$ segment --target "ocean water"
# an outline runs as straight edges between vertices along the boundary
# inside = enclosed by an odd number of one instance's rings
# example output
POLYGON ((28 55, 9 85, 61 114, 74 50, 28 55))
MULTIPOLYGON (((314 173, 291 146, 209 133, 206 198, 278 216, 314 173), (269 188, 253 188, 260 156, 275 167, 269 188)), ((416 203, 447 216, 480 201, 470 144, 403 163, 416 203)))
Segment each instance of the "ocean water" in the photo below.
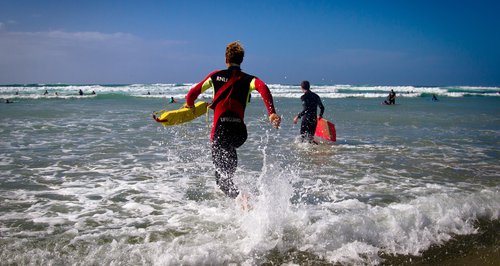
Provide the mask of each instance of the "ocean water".
MULTIPOLYGON (((179 108, 191 84, 79 85, 50 84, 0 85, 0 265, 386 265, 498 265, 500 261, 500 88, 470 87, 365 86, 325 85, 312 87, 322 98, 326 109, 324 117, 337 124, 337 143, 303 144, 298 141, 299 126, 292 123, 293 116, 301 110, 299 86, 274 84, 270 85, 279 114, 283 116, 281 129, 275 130, 269 125, 262 100, 254 93, 245 118, 249 133, 248 141, 238 150, 239 163, 235 181, 241 189, 251 195, 252 210, 244 212, 234 200, 226 198, 215 184, 209 145, 211 116, 201 117, 190 123, 165 128, 150 117, 153 111, 179 108), (380 105, 392 88, 397 92, 397 106, 380 105), (170 96, 179 99, 178 103, 168 104, 170 96), (431 94, 436 94, 440 101, 431 102, 431 94), (79 88, 85 92, 84 97, 77 94, 79 88)), ((211 94, 203 94, 199 99, 209 101, 211 94)))

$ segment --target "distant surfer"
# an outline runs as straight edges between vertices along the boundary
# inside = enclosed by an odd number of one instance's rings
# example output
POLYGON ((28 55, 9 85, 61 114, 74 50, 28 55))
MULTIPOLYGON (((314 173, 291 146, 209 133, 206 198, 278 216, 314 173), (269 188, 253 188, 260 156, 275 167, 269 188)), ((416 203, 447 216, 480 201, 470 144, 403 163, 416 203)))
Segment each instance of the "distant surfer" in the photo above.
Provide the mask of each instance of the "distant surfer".
POLYGON ((79 95, 82 96, 84 94, 82 90, 80 88, 79 90, 79 95))
MULTIPOLYGON (((200 94, 210 88, 214 88, 214 97, 210 106, 214 111, 214 120, 211 133, 211 143, 212 157, 215 168, 215 174, 216 182, 220 189, 228 196, 235 199, 240 193, 240 192, 233 182, 233 177, 236 170, 238 161, 236 149, 242 145, 247 139, 247 130, 244 120, 244 113, 249 96, 252 90, 257 90, 262 97, 268 113, 271 124, 276 128, 280 126, 281 119, 276 113, 271 92, 265 83, 258 78, 241 71, 240 64, 242 63, 244 55, 244 50, 240 43, 236 41, 227 45, 225 53, 225 61, 227 69, 214 71, 196 85, 192 87, 186 96, 186 103, 184 107, 190 108, 194 107, 194 102, 200 94)), ((246 209, 246 195, 240 195, 246 209)))
POLYGON ((46 89, 43 95, 48 95, 48 91, 46 89))
POLYGON ((434 93, 432 96, 432 101, 439 101, 436 95, 434 93))
POLYGON ((301 86, 302 92, 304 93, 301 97, 302 104, 303 110, 296 116, 295 116, 293 121, 295 125, 299 119, 302 119, 300 129, 301 141, 307 141, 310 143, 314 143, 314 134, 316 129, 317 121, 317 108, 320 107, 320 112, 319 117, 322 117, 325 109, 323 105, 320 97, 315 93, 310 90, 310 85, 309 81, 302 81, 301 86))
POLYGON ((175 97, 171 97, 169 101, 169 103, 176 103, 177 101, 173 98, 175 97))
POLYGON ((384 104, 389 105, 395 105, 396 93, 391 88, 391 91, 387 97, 387 98, 384 102, 384 104))

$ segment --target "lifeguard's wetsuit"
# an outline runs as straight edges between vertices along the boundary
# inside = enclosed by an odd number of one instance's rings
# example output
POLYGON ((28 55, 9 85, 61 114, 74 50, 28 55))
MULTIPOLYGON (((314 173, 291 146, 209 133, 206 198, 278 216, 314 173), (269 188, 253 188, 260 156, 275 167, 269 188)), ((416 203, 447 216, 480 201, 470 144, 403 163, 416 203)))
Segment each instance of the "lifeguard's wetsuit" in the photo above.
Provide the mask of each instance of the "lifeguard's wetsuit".
POLYGON ((269 89, 265 83, 256 77, 242 72, 239 66, 232 66, 227 69, 212 72, 207 77, 192 88, 188 93, 186 97, 186 105, 193 106, 196 99, 200 94, 210 88, 214 88, 214 98, 210 107, 214 110, 214 121, 211 133, 212 149, 212 156, 216 171, 216 182, 223 192, 234 199, 239 193, 232 179, 237 167, 237 157, 236 148, 240 147, 247 139, 247 131, 244 122, 244 112, 252 90, 257 90, 262 97, 269 115, 275 112, 272 96, 269 89), (235 83, 225 88, 224 85, 230 80, 235 83), (218 91, 223 88, 223 93, 218 91), (235 81, 231 80, 232 77, 235 81))
POLYGON ((319 96, 315 93, 309 90, 305 90, 307 91, 301 96, 301 98, 303 109, 297 116, 302 119, 301 124, 300 133, 303 140, 313 141, 313 138, 315 133, 317 122, 317 108, 320 108, 320 115, 322 118, 325 109, 319 96))

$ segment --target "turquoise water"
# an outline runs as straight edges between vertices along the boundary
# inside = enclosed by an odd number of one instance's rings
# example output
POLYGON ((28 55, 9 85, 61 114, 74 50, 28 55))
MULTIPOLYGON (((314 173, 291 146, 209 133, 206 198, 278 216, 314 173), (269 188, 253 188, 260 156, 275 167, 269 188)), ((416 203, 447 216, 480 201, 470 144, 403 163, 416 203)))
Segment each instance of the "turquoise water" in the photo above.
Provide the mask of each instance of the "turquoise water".
MULTIPOLYGON (((258 95, 253 96, 245 117, 249 132, 249 139, 238 151, 240 161, 235 182, 251 196, 252 211, 244 212, 234 201, 224 197, 215 184, 209 148, 210 118, 201 117, 191 123, 173 127, 164 127, 152 120, 151 113, 156 110, 179 108, 183 102, 167 104, 168 97, 183 98, 191 84, 168 84, 112 86, 78 85, 45 86, 0 86, 0 98, 14 100, 11 104, 0 104, 0 262, 8 264, 77 264, 170 265, 294 263, 384 264, 401 257, 417 258, 441 245, 456 242, 465 243, 487 228, 497 228, 500 211, 500 100, 494 88, 402 87, 359 87, 343 85, 312 87, 322 95, 326 108, 325 117, 336 124, 337 142, 312 146, 297 142, 299 127, 291 119, 301 109, 297 86, 271 85, 279 115, 283 116, 282 127, 277 130, 270 128, 263 104, 258 95), (397 106, 380 105, 391 88, 398 93, 397 106), (439 102, 430 101, 432 93, 438 93, 439 102), (82 97, 75 93, 82 87, 87 95, 82 97), (93 89, 98 95, 89 95, 93 89), (42 95, 47 88, 49 95, 42 95)), ((498 250, 498 244, 493 244, 489 250, 498 250)))

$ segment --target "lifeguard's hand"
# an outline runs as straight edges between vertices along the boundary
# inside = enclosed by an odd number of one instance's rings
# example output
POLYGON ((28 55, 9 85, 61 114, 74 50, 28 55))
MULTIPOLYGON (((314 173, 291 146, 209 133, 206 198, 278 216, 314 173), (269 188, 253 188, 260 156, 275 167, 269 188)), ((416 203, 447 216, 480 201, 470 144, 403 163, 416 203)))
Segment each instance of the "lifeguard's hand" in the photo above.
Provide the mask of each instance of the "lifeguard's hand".
POLYGON ((297 124, 299 118, 297 117, 299 116, 295 116, 293 120, 293 123, 296 124, 297 124))
POLYGON ((188 105, 186 102, 183 106, 183 108, 194 108, 194 105, 188 105))
POLYGON ((273 127, 277 129, 278 128, 279 128, 281 121, 281 117, 275 113, 274 113, 269 116, 269 119, 273 127))

